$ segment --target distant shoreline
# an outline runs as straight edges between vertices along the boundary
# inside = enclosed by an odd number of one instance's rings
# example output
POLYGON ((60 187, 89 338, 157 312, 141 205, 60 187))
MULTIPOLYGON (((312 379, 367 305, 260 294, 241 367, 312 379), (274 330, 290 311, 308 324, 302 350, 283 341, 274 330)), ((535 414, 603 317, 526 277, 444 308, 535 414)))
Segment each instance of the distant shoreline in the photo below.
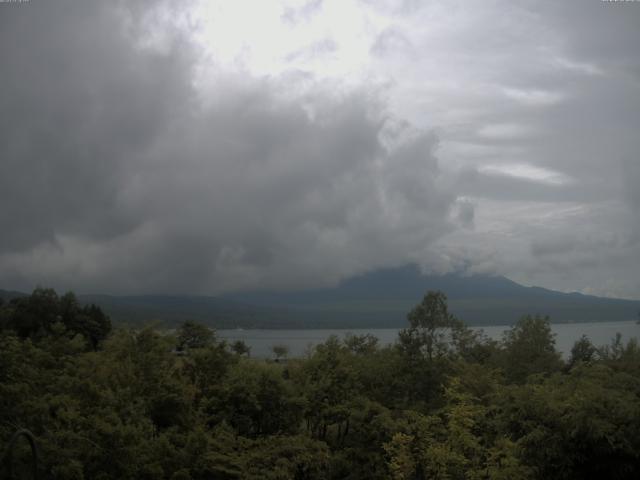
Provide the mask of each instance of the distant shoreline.
MULTIPOLYGON (((277 344, 283 344, 289 347, 291 357, 297 357, 304 356, 309 348, 324 342, 333 334, 341 338, 350 333, 356 335, 370 334, 377 337, 380 345, 390 345, 396 341, 398 331, 405 327, 375 328, 348 328, 311 328, 289 329, 217 329, 216 333, 219 340, 234 341, 241 340, 251 347, 252 356, 259 358, 268 358, 272 356, 271 347, 277 344)), ((624 340, 640 337, 640 326, 634 320, 626 321, 568 323, 551 323, 552 332, 556 335, 556 349, 567 357, 573 345, 582 335, 587 335, 594 345, 599 346, 609 345, 617 333, 621 333, 624 340)), ((509 329, 509 325, 470 326, 475 331, 482 330, 485 335, 494 340, 499 341, 503 332, 509 329)))

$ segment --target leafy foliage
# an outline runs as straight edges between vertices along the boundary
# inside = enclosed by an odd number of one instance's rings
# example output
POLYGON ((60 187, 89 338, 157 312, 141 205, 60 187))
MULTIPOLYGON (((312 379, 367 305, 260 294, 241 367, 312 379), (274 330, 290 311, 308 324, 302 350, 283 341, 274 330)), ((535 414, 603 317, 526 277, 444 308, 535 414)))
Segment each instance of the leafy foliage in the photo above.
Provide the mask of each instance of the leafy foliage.
POLYGON ((177 346, 178 350, 183 350, 204 348, 213 344, 215 337, 213 331, 208 327, 193 321, 185 321, 178 327, 177 334, 178 344, 177 346))
POLYGON ((554 335, 551 331, 549 319, 537 316, 525 316, 518 321, 514 327, 505 333, 503 341, 504 350, 503 355, 503 367, 508 380, 516 382, 524 382, 531 374, 549 374, 559 370, 562 366, 560 354, 555 349, 555 342, 554 335))
MULTIPOLYGON (((32 295, 0 304, 0 445, 4 445, 16 428, 27 428, 35 434, 41 451, 41 474, 49 479, 156 479, 179 480, 230 479, 394 479, 398 480, 455 479, 636 479, 640 474, 640 349, 634 339, 625 344, 619 336, 607 347, 596 348, 586 338, 578 339, 566 364, 558 356, 547 318, 525 317, 506 332, 502 342, 493 342, 468 330, 463 323, 448 313, 445 295, 431 291, 409 315, 409 328, 402 333, 396 345, 381 347, 371 335, 329 339, 304 359, 290 358, 285 362, 249 358, 246 346, 220 343, 209 328, 187 321, 173 335, 148 328, 111 330, 108 320, 97 307, 79 305, 72 293, 59 296, 52 290, 38 289, 32 295)), ((15 470, 19 470, 26 453, 24 444, 14 454, 15 470)))

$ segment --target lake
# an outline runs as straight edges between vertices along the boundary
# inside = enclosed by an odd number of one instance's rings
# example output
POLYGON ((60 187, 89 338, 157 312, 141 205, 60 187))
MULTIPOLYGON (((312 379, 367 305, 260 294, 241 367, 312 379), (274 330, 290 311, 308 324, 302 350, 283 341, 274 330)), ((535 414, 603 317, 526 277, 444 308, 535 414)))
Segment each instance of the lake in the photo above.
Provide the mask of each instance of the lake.
MULTIPOLYGON (((285 330, 256 329, 244 330, 239 329, 227 330, 217 330, 217 336, 228 341, 243 340, 251 349, 251 356, 260 358, 273 357, 272 346, 277 345, 285 345, 289 347, 289 357, 300 357, 306 355, 313 346, 324 342, 331 335, 336 335, 342 339, 348 332, 356 335, 371 334, 377 337, 381 345, 387 345, 395 342, 400 329, 394 328, 374 329, 307 329, 285 330)), ((556 349, 561 352, 567 358, 575 341, 585 334, 596 346, 610 344, 616 333, 620 333, 625 344, 630 338, 640 336, 640 326, 634 321, 617 322, 552 324, 552 330, 556 335, 556 349)), ((499 340, 503 332, 509 328, 508 326, 493 326, 475 327, 474 330, 483 330, 488 337, 499 340)))

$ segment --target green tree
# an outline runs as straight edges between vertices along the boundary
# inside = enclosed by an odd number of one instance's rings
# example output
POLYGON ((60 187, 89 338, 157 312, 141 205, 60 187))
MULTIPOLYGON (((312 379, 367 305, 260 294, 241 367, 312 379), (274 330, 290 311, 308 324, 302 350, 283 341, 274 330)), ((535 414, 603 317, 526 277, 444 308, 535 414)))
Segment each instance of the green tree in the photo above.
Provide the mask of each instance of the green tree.
POLYGON ((272 345, 272 351, 276 358, 276 361, 279 361, 281 359, 286 359, 289 353, 289 347, 286 345, 282 344, 272 345))
POLYGON ((528 315, 522 318, 509 330, 504 333, 503 340, 504 355, 502 365, 508 380, 515 382, 524 382, 530 374, 549 374, 562 368, 561 355, 555 350, 555 335, 551 330, 549 317, 532 316, 528 315))
POLYGON ((237 340, 231 344, 231 350, 235 353, 240 356, 245 355, 250 356, 250 354, 251 348, 242 340, 237 340))
POLYGON ((354 335, 348 332, 343 341, 346 347, 355 354, 364 355, 373 353, 378 348, 378 338, 370 334, 354 335))
POLYGON ((576 365, 580 362, 590 362, 594 360, 597 353, 597 349, 592 343, 586 335, 582 335, 580 339, 575 342, 571 350, 571 355, 568 364, 570 368, 576 365))
POLYGON ((207 326, 190 320, 184 322, 177 328, 177 346, 178 350, 186 350, 204 348, 213 344, 215 340, 215 333, 207 326))
POLYGON ((441 357, 455 350, 460 344, 455 340, 464 338, 462 333, 465 329, 464 324, 448 311, 447 298, 444 293, 437 291, 429 291, 423 298, 421 302, 408 313, 409 328, 402 330, 399 334, 400 345, 411 355, 423 355, 429 360, 441 357))
POLYGON ((241 435, 251 437, 266 435, 293 433, 299 428, 302 417, 302 401, 295 393, 291 384, 283 379, 281 366, 248 360, 242 360, 231 367, 224 381, 214 396, 210 396, 207 411, 211 422, 217 423, 224 420, 235 428, 241 435))
POLYGON ((71 291, 59 298, 54 289, 48 289, 37 287, 30 296, 13 299, 9 306, 2 310, 2 323, 4 327, 12 329, 22 338, 30 338, 37 341, 50 335, 60 333, 55 325, 60 324, 64 326, 67 335, 71 338, 79 334, 83 336, 93 350, 97 350, 100 344, 107 338, 112 328, 111 321, 101 308, 93 304, 81 307, 75 295, 71 291))
POLYGON ((30 296, 15 298, 10 301, 9 310, 9 317, 7 327, 15 331, 19 337, 37 340, 47 335, 50 331, 52 325, 61 319, 59 308, 59 299, 57 294, 54 289, 38 287, 34 290, 30 296))
POLYGON ((218 395, 224 380, 227 375, 230 368, 237 363, 239 359, 228 351, 224 343, 215 343, 205 348, 193 350, 189 356, 183 357, 181 363, 181 370, 187 380, 195 390, 195 398, 196 402, 204 401, 208 398, 218 395))
POLYGON ((307 431, 314 437, 321 440, 327 440, 331 435, 337 438, 341 437, 347 426, 350 408, 350 403, 357 394, 358 390, 357 380, 353 364, 347 350, 336 336, 330 336, 324 343, 317 346, 314 354, 295 375, 301 383, 306 402, 305 416, 307 421, 307 431))
POLYGON ((75 334, 79 333, 85 337, 93 350, 97 350, 100 345, 106 340, 112 329, 112 325, 109 317, 97 305, 91 304, 81 308, 74 319, 71 320, 68 326, 69 330, 75 334))
POLYGON ((399 348, 402 353, 403 364, 399 366, 396 375, 401 377, 402 390, 410 407, 423 411, 441 406, 447 376, 453 367, 453 362, 465 352, 471 351, 471 341, 475 341, 464 324, 448 311, 446 294, 438 291, 429 291, 418 305, 408 313, 409 327, 399 332, 399 348))
POLYGON ((547 378, 538 377, 535 382, 522 385, 511 385, 501 390, 494 398, 492 406, 494 420, 499 431, 516 443, 521 461, 533 469, 537 478, 578 479, 594 479, 607 478, 616 479, 637 478, 640 474, 640 381, 626 373, 619 373, 601 363, 588 364, 584 363, 575 367, 567 374, 556 373, 547 378))

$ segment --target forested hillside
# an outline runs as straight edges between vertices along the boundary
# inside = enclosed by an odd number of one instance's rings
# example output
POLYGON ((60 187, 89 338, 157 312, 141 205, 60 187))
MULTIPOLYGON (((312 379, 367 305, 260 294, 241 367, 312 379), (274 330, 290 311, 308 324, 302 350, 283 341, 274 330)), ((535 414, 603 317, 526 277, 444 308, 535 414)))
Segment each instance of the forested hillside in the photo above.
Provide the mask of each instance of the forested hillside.
MULTIPOLYGON (((218 296, 176 295, 133 295, 123 296, 96 294, 78 295, 77 300, 82 305, 97 304, 116 324, 139 325, 154 321, 158 326, 173 327, 185 320, 197 321, 218 329, 249 328, 278 329, 327 328, 403 328, 407 312, 428 290, 443 291, 448 297, 450 311, 472 326, 487 325, 511 325, 520 317, 527 314, 549 316, 554 323, 628 321, 637 319, 640 312, 640 301, 607 298, 571 293, 564 293, 537 287, 526 287, 504 277, 483 275, 465 276, 456 274, 440 275, 423 275, 415 264, 401 267, 376 270, 347 279, 333 287, 304 290, 271 292, 265 291, 236 293, 218 296)), ((0 298, 9 299, 27 294, 0 290, 0 298)))
MULTIPOLYGON (((14 431, 25 427, 35 434, 40 453, 39 474, 46 479, 169 479, 173 480, 236 479, 632 479, 640 476, 640 349, 635 340, 614 339, 611 345, 597 348, 586 338, 578 339, 567 362, 557 354, 547 318, 525 315, 497 343, 474 333, 449 312, 445 295, 431 291, 408 313, 406 326, 395 345, 382 347, 369 335, 329 339, 304 358, 274 361, 254 360, 243 344, 229 345, 218 340, 209 328, 187 321, 172 336, 152 329, 114 329, 99 307, 80 306, 71 293, 60 297, 51 290, 37 290, 30 296, 3 302, 0 306, 0 445, 3 450, 14 431)), ((26 442, 13 451, 13 472, 27 472, 28 450, 26 442)), ((5 463, 0 477, 8 471, 5 463)))

